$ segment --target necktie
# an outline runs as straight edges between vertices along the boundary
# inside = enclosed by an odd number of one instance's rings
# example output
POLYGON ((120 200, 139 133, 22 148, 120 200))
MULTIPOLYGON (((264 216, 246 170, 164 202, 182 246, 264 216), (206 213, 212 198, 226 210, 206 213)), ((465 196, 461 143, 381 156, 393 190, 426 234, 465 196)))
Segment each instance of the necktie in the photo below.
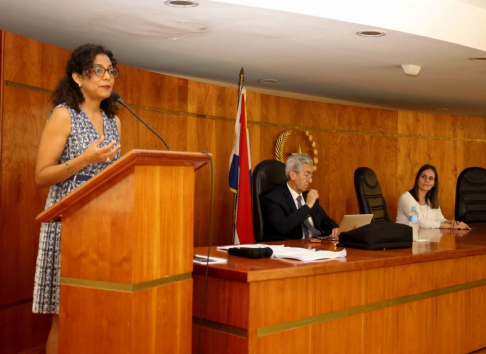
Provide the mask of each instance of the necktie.
MULTIPOLYGON (((318 236, 322 235, 320 231, 310 224, 310 223, 307 217, 303 222, 302 226, 303 234, 306 236, 303 238, 307 238, 314 235, 318 236)), ((299 210, 302 206, 302 197, 299 195, 297 198, 297 202, 299 210)))

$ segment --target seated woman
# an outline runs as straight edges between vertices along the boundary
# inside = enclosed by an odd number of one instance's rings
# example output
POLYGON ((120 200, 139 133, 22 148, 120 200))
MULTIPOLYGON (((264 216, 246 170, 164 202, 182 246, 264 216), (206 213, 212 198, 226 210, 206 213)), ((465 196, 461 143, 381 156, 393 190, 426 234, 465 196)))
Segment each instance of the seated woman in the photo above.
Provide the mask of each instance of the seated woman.
POLYGON ((437 171, 435 167, 431 165, 424 165, 419 170, 416 176, 414 186, 412 189, 402 194, 399 200, 399 204, 396 222, 408 225, 409 221, 408 217, 412 209, 412 206, 415 206, 419 216, 419 224, 421 228, 442 228, 465 229, 470 229, 467 224, 458 221, 445 219, 440 209, 438 193, 439 191, 439 181, 437 171))

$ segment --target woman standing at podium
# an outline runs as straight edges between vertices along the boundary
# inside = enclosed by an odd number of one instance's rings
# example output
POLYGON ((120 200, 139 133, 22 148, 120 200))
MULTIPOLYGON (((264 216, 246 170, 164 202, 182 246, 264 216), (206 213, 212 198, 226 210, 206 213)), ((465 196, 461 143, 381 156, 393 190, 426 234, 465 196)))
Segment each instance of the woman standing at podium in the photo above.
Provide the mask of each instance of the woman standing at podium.
MULTIPOLYGON (((114 101, 110 100, 110 95, 119 72, 112 52, 99 45, 86 44, 74 50, 67 63, 65 76, 61 79, 52 96, 54 107, 49 116, 41 137, 37 158, 35 178, 37 184, 43 187, 50 186, 46 204, 46 209, 104 169, 120 157, 120 122, 116 114, 117 108, 114 101)), ((53 222, 41 224, 39 246, 36 267, 33 301, 33 313, 52 314, 53 320, 46 347, 47 354, 58 352, 58 322, 59 306, 61 222, 53 222)))

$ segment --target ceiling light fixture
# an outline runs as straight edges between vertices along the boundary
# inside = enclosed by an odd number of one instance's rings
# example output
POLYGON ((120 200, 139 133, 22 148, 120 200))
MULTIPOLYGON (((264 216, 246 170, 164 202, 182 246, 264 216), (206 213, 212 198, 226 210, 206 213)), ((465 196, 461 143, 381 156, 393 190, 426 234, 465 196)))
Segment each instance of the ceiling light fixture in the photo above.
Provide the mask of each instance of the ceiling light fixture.
POLYGON ((187 0, 168 0, 164 2, 165 5, 173 7, 186 8, 191 7, 195 7, 199 5, 197 1, 187 0))
POLYGON ((481 56, 483 57, 478 57, 468 58, 472 61, 486 61, 486 56, 481 56))
POLYGON ((419 73, 421 69, 421 66, 412 64, 402 64, 401 66, 406 76, 417 76, 419 73))
POLYGON ((355 33, 359 36, 366 37, 381 37, 386 35, 387 34, 383 31, 379 30, 360 30, 355 33))
POLYGON ((271 84, 276 83, 279 81, 276 79, 263 79, 259 80, 260 83, 267 84, 271 84))

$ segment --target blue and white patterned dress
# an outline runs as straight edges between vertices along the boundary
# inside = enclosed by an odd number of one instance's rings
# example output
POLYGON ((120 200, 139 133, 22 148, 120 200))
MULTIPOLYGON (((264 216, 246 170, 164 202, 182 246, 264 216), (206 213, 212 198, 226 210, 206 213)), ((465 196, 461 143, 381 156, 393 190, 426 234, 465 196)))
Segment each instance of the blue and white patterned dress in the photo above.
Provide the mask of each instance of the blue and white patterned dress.
MULTIPOLYGON (((59 314, 60 264, 61 222, 41 223, 39 246, 36 267, 33 300, 33 312, 45 314, 59 314)), ((71 117, 71 131, 63 152, 59 160, 59 164, 64 164, 82 154, 92 142, 100 138, 98 133, 83 111, 77 112, 63 103, 54 108, 64 107, 69 110, 71 117)), ((87 176, 92 177, 100 172, 120 157, 120 150, 112 161, 88 165, 78 173, 76 183, 71 178, 50 187, 45 208, 48 208, 85 182, 86 178, 79 180, 80 176, 87 176)), ((101 111, 103 117, 104 131, 105 138, 100 148, 114 141, 119 144, 119 135, 116 120, 107 117, 105 112, 101 111)))

